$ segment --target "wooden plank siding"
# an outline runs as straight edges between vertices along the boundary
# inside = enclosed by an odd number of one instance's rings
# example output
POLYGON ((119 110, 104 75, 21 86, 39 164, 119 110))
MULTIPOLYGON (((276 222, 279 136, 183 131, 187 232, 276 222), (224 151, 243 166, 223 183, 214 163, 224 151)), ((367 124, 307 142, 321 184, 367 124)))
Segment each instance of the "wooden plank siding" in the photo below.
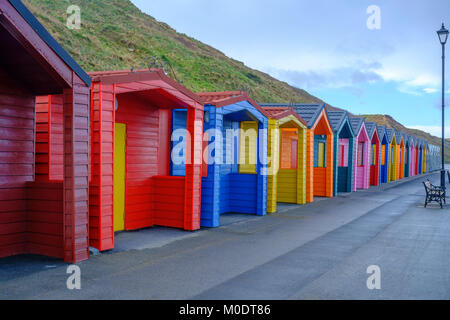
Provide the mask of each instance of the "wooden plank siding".
POLYGON ((89 225, 90 245, 97 248, 102 251, 114 248, 113 194, 113 183, 114 179, 113 172, 114 130, 114 89, 113 85, 104 85, 98 82, 93 82, 91 89, 91 140, 91 175, 89 199, 90 199, 89 214, 89 225))
POLYGON ((307 139, 306 146, 307 144, 306 159, 306 200, 308 204, 314 201, 314 131, 308 128, 307 133, 307 139))
POLYGON ((73 72, 73 87, 69 89, 65 89, 63 93, 64 145, 64 180, 63 184, 64 206, 64 260, 68 262, 78 262, 89 258, 89 148, 89 90, 81 80, 73 72))
POLYGON ((63 182, 28 182, 27 187, 27 251, 28 253, 44 255, 59 258, 64 258, 63 219, 63 182))
POLYGON ((279 149, 279 144, 280 136, 279 131, 277 128, 277 121, 274 119, 268 119, 268 158, 269 160, 268 167, 267 186, 268 184, 267 193, 267 213, 273 213, 277 211, 277 188, 278 182, 277 177, 278 177, 277 173, 279 169, 280 164, 279 149))
POLYGON ((201 198, 202 178, 203 134, 203 120, 204 114, 203 110, 196 108, 189 108, 187 112, 187 129, 191 137, 187 150, 187 159, 185 179, 185 202, 183 222, 184 222, 184 230, 199 230, 201 223, 201 198))
POLYGON ((0 257, 28 253, 27 232, 27 204, 26 183, 34 180, 34 112, 35 98, 22 90, 18 84, 11 81, 0 68, 0 257))
POLYGON ((53 96, 40 96, 36 98, 36 181, 63 181, 63 146, 63 95, 55 95, 53 96))

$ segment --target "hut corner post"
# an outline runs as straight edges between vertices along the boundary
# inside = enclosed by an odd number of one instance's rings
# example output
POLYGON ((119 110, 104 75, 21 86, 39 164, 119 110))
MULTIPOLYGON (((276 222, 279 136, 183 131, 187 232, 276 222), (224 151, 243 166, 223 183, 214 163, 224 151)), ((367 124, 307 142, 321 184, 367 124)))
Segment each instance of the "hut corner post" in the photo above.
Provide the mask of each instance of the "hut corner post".
POLYGON ((64 89, 63 95, 64 137, 64 181, 63 185, 64 193, 64 217, 63 221, 64 261, 71 263, 77 263, 89 258, 88 207, 88 193, 89 141, 89 89, 73 74, 73 87, 69 89, 64 89))
POLYGON ((185 180, 185 194, 184 227, 185 230, 196 230, 200 229, 201 199, 202 170, 203 152, 202 148, 203 136, 203 111, 198 108, 189 108, 187 114, 187 129, 190 133, 192 143, 188 144, 189 149, 187 153, 188 160, 186 165, 185 180))
POLYGON ((258 128, 259 132, 266 132, 262 139, 258 135, 257 144, 257 165, 256 169, 257 175, 257 215, 262 216, 267 215, 267 176, 268 138, 268 120, 264 120, 264 123, 258 122, 258 128), (266 128, 266 131, 262 130, 266 128), (259 151, 262 149, 262 152, 259 151))
POLYGON ((267 213, 275 213, 277 210, 277 179, 279 155, 279 151, 277 147, 279 139, 277 132, 278 128, 277 121, 273 119, 269 119, 268 140, 268 155, 270 163, 268 169, 268 173, 267 182, 268 186, 267 199, 267 213))
POLYGON ((310 203, 314 201, 314 184, 313 186, 314 181, 313 177, 314 163, 314 132, 312 129, 308 129, 307 132, 307 149, 306 178, 306 203, 310 203))
POLYGON ((298 134, 297 153, 297 204, 306 204, 306 150, 307 128, 299 128, 298 134))
MULTIPOLYGON (((337 196, 338 194, 338 174, 339 166, 338 162, 339 156, 338 154, 339 150, 339 136, 337 131, 334 135, 333 143, 335 147, 334 149, 333 164, 333 173, 334 171, 333 178, 333 196, 337 196)), ((345 155, 341 155, 342 158, 345 155)))
POLYGON ((348 145, 349 151, 348 149, 349 154, 348 159, 349 157, 348 164, 348 169, 349 171, 347 175, 347 190, 353 191, 353 184, 355 172, 356 171, 355 164, 355 145, 356 137, 352 137, 350 138, 349 139, 349 147, 348 145))
POLYGON ((326 184, 327 182, 326 189, 326 197, 333 197, 333 186, 334 168, 333 163, 334 165, 334 135, 331 131, 331 133, 327 139, 327 157, 329 157, 329 164, 327 164, 326 173, 328 178, 326 184))

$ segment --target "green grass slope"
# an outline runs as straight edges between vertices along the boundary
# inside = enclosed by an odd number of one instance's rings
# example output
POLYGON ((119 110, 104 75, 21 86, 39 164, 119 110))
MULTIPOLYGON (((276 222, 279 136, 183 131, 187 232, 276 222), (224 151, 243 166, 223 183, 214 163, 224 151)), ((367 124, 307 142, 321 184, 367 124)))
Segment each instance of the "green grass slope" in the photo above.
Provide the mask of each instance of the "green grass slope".
POLYGON ((302 102, 321 102, 321 100, 304 91, 277 80, 262 72, 246 67, 243 63, 227 57, 221 52, 186 35, 178 33, 167 25, 142 12, 128 0, 23 0, 27 6, 40 21, 85 70, 92 71, 139 68, 148 56, 153 56, 167 63, 167 70, 171 76, 193 91, 219 91, 249 88, 249 92, 255 100, 273 102, 295 101, 302 102), (81 8, 82 25, 80 30, 71 30, 66 27, 67 9, 73 3, 81 8), (169 63, 175 72, 170 70, 169 63))

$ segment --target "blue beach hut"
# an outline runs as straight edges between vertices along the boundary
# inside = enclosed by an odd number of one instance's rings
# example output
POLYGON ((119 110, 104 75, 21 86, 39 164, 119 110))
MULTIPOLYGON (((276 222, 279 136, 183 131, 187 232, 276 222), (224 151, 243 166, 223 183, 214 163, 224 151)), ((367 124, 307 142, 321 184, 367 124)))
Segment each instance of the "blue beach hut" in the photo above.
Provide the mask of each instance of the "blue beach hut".
MULTIPOLYGON (((197 94, 203 99, 205 112, 203 127, 204 131, 203 162, 202 169, 203 173, 201 199, 201 226, 208 227, 216 227, 220 225, 220 216, 225 213, 240 213, 260 215, 265 215, 267 207, 267 171, 268 119, 263 109, 244 92, 236 91, 228 92, 205 92, 197 94)), ((175 122, 171 130, 175 130, 179 127, 175 122)), ((179 115, 175 118, 185 119, 185 115, 179 115)))
POLYGON ((334 134, 334 158, 333 165, 334 169, 333 182, 333 195, 335 196, 340 192, 352 192, 353 188, 354 152, 354 134, 349 119, 347 111, 327 111, 328 118, 334 134))

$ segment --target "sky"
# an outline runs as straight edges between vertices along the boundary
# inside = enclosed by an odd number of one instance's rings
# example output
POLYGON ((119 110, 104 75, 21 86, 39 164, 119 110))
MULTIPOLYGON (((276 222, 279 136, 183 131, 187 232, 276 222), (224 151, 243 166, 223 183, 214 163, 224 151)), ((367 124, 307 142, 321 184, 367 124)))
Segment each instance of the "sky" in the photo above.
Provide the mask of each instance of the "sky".
MULTIPOLYGON (((294 86, 304 89, 333 106, 343 108, 355 114, 388 114, 407 127, 420 129, 441 137, 441 47, 436 32, 443 22, 450 28, 450 1, 444 0, 276 0, 130 0, 144 12, 165 23, 177 30, 216 48, 230 57, 244 62, 247 66, 267 73, 294 86)), ((446 108, 446 137, 450 137, 450 108, 446 108)), ((450 71, 445 72, 448 83, 445 89, 446 99, 450 99, 450 71)))

